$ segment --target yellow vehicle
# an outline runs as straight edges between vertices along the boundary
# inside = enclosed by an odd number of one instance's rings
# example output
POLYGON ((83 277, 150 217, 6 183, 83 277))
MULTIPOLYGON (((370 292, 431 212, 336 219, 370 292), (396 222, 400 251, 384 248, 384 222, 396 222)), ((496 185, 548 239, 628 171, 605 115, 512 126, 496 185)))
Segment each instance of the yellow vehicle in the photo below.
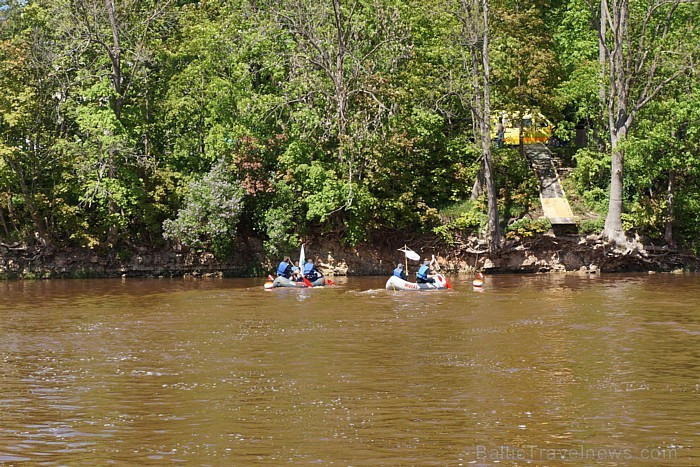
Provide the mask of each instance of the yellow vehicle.
MULTIPOLYGON (((523 143, 526 144, 539 142, 546 143, 552 137, 553 126, 551 122, 539 112, 535 113, 527 110, 522 119, 523 137, 523 143)), ((499 122, 503 122, 504 130, 503 144, 510 145, 519 145, 520 133, 519 112, 510 113, 502 111, 495 111, 492 115, 491 136, 494 141, 498 140, 497 130, 499 122)))

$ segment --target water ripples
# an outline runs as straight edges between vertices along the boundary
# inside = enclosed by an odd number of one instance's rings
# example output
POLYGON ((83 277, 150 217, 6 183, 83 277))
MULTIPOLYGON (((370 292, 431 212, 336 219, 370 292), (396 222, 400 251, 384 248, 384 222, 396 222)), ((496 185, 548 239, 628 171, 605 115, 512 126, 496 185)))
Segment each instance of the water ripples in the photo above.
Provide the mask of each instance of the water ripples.
MULTIPOLYGON (((268 291, 250 281, 79 281, 3 286, 8 298, 0 307, 0 430, 0 463, 96 464, 115 463, 138 464, 186 463, 247 465, 259 463, 380 464, 450 464, 479 462, 478 448, 574 448, 578 447, 673 450, 680 462, 692 465, 700 461, 698 395, 700 391, 700 281, 697 276, 649 277, 493 276, 479 294, 470 289, 468 279, 455 278, 453 292, 403 293, 383 290, 383 278, 347 279, 338 288, 268 291), (664 286, 651 292, 651 283, 664 286)), ((586 463, 611 463, 601 457, 586 463)))

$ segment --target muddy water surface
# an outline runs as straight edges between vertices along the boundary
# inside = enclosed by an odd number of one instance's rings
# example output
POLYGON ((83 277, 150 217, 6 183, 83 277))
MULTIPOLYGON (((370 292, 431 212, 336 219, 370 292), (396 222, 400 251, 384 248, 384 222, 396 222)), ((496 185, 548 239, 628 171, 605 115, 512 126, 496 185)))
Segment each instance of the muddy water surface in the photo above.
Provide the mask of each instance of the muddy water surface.
POLYGON ((383 290, 385 278, 339 278, 337 288, 264 291, 262 279, 41 281, 0 283, 0 463, 89 464, 168 464, 182 462, 204 465, 287 464, 518 464, 559 465, 563 463, 603 464, 700 465, 700 275, 570 276, 488 276, 483 292, 472 290, 470 277, 452 277, 453 292, 394 292, 383 290))

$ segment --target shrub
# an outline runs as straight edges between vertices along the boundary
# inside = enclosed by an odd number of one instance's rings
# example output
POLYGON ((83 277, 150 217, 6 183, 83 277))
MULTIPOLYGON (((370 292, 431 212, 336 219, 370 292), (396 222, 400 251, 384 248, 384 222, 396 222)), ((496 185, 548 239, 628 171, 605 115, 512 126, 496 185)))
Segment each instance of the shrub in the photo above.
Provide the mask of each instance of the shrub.
POLYGON ((506 229, 505 236, 510 239, 517 237, 533 237, 537 234, 545 233, 551 229, 551 224, 549 220, 545 218, 538 219, 522 218, 510 224, 506 229))
POLYGON ((221 160, 202 179, 191 182, 185 198, 184 207, 178 211, 177 219, 167 220, 163 223, 164 239, 176 240, 187 246, 200 249, 210 249, 218 258, 226 255, 231 246, 236 233, 236 228, 243 205, 243 193, 241 187, 228 178, 225 161, 221 160))

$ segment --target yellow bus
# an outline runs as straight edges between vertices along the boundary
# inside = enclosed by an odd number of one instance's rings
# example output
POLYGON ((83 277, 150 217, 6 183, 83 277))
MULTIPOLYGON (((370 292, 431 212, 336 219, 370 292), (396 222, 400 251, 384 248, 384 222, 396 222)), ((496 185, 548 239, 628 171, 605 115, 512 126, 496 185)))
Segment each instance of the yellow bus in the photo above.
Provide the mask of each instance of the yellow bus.
MULTIPOLYGON (((539 112, 531 112, 528 110, 522 116, 523 138, 523 144, 536 143, 546 143, 552 137, 553 126, 551 122, 539 112)), ((497 128, 500 120, 504 127, 504 139, 503 143, 507 145, 519 145, 520 133, 519 112, 510 113, 502 111, 495 111, 492 115, 491 135, 494 142, 497 138, 497 128)))

